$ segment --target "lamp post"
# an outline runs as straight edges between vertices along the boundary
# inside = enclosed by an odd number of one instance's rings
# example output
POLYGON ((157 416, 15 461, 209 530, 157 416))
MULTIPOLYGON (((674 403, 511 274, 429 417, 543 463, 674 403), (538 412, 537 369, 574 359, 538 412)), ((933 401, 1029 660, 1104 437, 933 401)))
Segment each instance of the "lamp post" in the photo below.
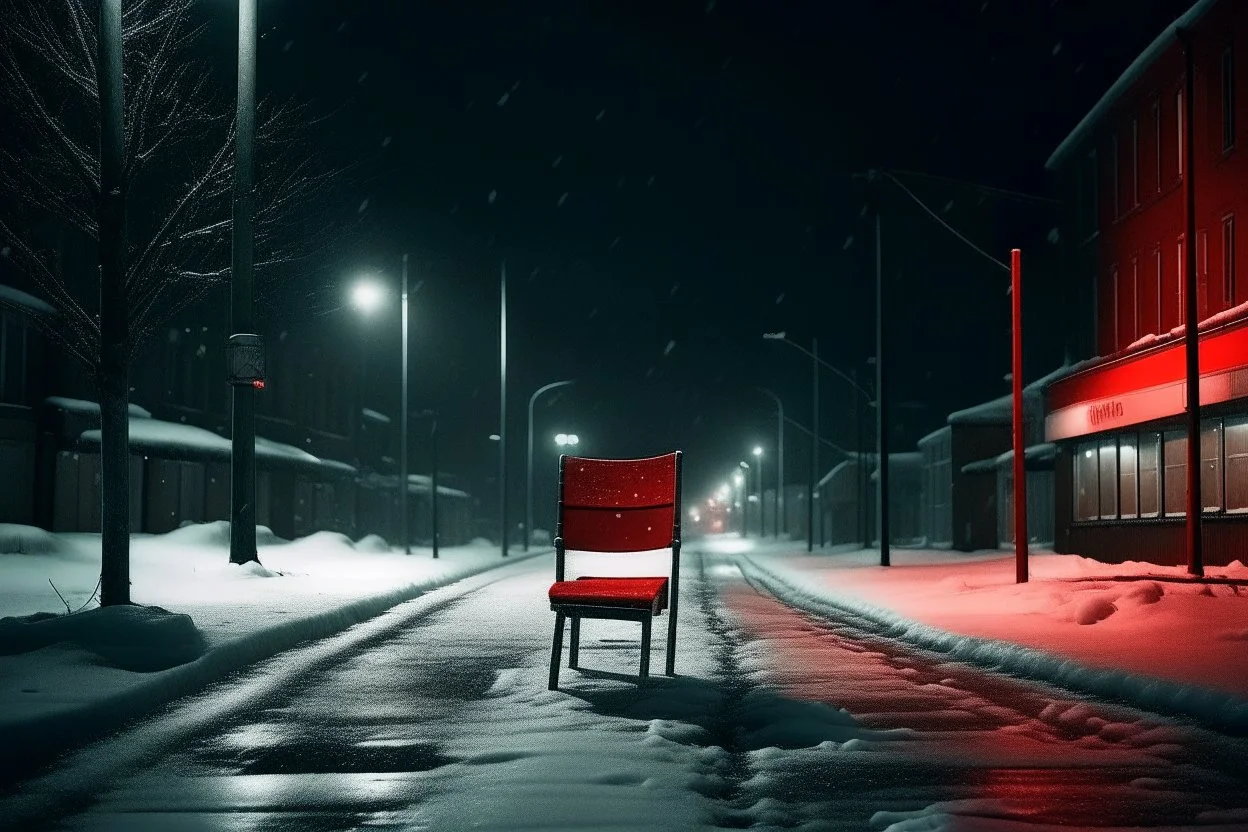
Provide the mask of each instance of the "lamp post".
POLYGON ((506 377, 507 344, 506 321, 507 304, 506 299, 506 271, 504 262, 500 267, 500 370, 499 455, 500 523, 501 553, 502 557, 508 557, 508 513, 507 490, 506 440, 506 394, 507 390, 506 377))
POLYGON ((523 551, 528 552, 533 529, 534 513, 534 409, 536 401, 544 393, 562 387, 574 384, 574 380, 562 380, 547 384, 537 389, 529 398, 527 414, 527 467, 526 490, 526 513, 525 536, 523 551))
POLYGON ((764 489, 762 460, 763 450, 761 446, 754 446, 752 453, 755 458, 757 490, 758 490, 759 510, 760 515, 759 523, 760 541, 765 535, 764 502, 764 489))
POLYGON ((770 397, 776 404, 778 416, 777 423, 777 447, 778 465, 776 499, 775 497, 776 519, 774 531, 775 537, 779 539, 780 534, 788 532, 787 518, 783 495, 784 481, 784 424, 785 420, 783 404, 778 395, 763 386, 755 388, 770 397))
MULTIPOLYGON (((733 477, 733 482, 736 487, 737 499, 737 505, 741 514, 740 529, 742 538, 747 536, 746 516, 745 505, 743 498, 743 489, 745 478, 741 471, 737 471, 733 477)), ((744 461, 740 465, 745 466, 744 461)))
MULTIPOLYGON (((406 554, 411 554, 408 509, 408 423, 409 369, 408 365, 409 333, 408 254, 402 254, 401 282, 401 393, 400 414, 399 487, 400 537, 406 554)), ((361 280, 352 288, 351 303, 366 316, 378 309, 384 300, 385 292, 375 281, 361 280)))
MULTIPOLYGON (((232 257, 230 281, 230 327, 233 334, 252 334, 255 329, 253 282, 255 192, 254 181, 255 76, 258 33, 256 0, 239 0, 238 59, 232 229, 232 257)), ((232 388, 231 423, 231 519, 230 562, 241 563, 257 560, 256 529, 255 386, 235 384, 232 388)))
MULTIPOLYGON (((812 449, 812 466, 808 488, 809 507, 807 521, 807 532, 808 552, 813 550, 814 491, 818 476, 818 449, 819 445, 818 420, 818 367, 822 366, 838 376, 851 386, 857 396, 865 396, 872 407, 877 407, 877 403, 871 403, 871 393, 858 384, 856 380, 833 365, 818 357, 817 340, 812 339, 812 349, 808 350, 795 342, 787 339, 785 332, 763 333, 764 340, 780 341, 798 350, 812 359, 812 430, 813 434, 812 449)), ((881 480, 881 492, 886 484, 886 480, 881 480)))

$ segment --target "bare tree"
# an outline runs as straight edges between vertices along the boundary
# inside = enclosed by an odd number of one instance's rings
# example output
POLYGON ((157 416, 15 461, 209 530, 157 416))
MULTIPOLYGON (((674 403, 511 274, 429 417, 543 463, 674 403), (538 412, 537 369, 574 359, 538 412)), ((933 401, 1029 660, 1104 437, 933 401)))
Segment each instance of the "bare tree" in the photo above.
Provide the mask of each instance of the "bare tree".
MULTIPOLYGON (((128 372, 149 337, 180 311, 229 279, 234 126, 230 101, 214 87, 208 67, 194 57, 193 43, 203 28, 194 24, 189 0, 102 0, 0 0, 0 101, 8 134, 0 145, 0 242, 57 314, 21 309, 37 326, 87 368, 97 382, 101 406, 103 503, 102 604, 128 603, 129 500, 127 438, 128 372), (99 281, 62 273, 37 230, 48 222, 71 227, 101 252, 99 281), (119 22, 123 80, 115 91, 107 65, 110 54, 108 7, 119 22), (109 155, 109 103, 121 92, 121 149, 109 155), (116 250, 117 279, 109 281, 110 246, 116 250), (99 289, 98 310, 86 290, 99 289), (110 183, 110 158, 117 169, 110 183)), ((263 106, 256 123, 259 160, 256 219, 257 270, 290 261, 306 226, 289 218, 317 196, 332 175, 299 141, 305 115, 290 106, 263 106)))

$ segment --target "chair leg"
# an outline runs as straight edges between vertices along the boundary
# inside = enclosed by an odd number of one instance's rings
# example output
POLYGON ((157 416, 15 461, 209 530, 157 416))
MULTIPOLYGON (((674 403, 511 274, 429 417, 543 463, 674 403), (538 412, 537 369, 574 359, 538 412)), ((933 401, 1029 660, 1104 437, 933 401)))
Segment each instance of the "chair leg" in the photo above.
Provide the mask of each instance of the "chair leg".
POLYGON ((579 669, 579 654, 580 626, 581 620, 580 616, 571 616, 571 628, 569 650, 569 667, 572 669, 579 669))
POLYGON ((649 670, 652 616, 647 616, 641 620, 642 628, 641 653, 640 666, 640 678, 644 680, 648 678, 649 670))
POLYGON ((549 690, 557 690, 560 666, 563 632, 566 618, 566 614, 562 612, 557 612, 553 639, 551 660, 550 664, 549 685, 549 690))

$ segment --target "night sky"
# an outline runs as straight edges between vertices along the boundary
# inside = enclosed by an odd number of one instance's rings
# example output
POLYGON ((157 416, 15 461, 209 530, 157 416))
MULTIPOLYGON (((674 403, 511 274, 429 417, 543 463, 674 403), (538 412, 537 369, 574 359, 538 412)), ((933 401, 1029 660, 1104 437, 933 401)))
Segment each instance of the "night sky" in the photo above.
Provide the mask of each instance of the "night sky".
MULTIPOLYGON (((753 386, 765 385, 781 396, 792 419, 810 422, 810 363, 798 351, 760 336, 779 329, 807 347, 814 336, 831 364, 866 374, 874 351, 874 253, 865 170, 889 169, 969 240, 1003 261, 1013 245, 1024 249, 1030 378, 1061 363, 1067 339, 1050 230, 1056 225, 1056 207, 932 176, 1052 198, 1043 161, 1129 62, 1189 2, 1074 2, 1070 0, 983 0, 562 2, 263 0, 261 93, 304 101, 329 118, 308 129, 314 143, 345 168, 345 204, 323 207, 341 219, 341 242, 299 281, 269 290, 269 303, 295 315, 332 309, 355 275, 369 271, 396 280, 400 253, 410 251, 413 279, 412 405, 444 413, 443 464, 466 478, 488 506, 494 487, 498 401, 498 276, 505 260, 509 287, 509 438, 513 494, 523 487, 525 405, 536 386, 565 377, 580 383, 538 407, 539 470, 549 483, 557 454, 549 438, 557 430, 576 431, 587 455, 640 455, 685 449, 687 501, 702 497, 761 439, 774 459, 774 408, 753 386)), ((900 451, 943 423, 947 412, 1008 392, 1009 340, 1008 274, 940 227, 900 189, 881 185, 892 439, 900 451)), ((378 380, 369 404, 396 411, 398 324, 396 316, 369 330, 370 377, 378 380)), ((821 429, 840 445, 854 444, 849 387, 824 374, 821 429)), ((205 42, 224 73, 232 71, 233 15, 213 16, 205 42)), ((787 434, 789 481, 805 478, 809 445, 795 428, 787 434)))

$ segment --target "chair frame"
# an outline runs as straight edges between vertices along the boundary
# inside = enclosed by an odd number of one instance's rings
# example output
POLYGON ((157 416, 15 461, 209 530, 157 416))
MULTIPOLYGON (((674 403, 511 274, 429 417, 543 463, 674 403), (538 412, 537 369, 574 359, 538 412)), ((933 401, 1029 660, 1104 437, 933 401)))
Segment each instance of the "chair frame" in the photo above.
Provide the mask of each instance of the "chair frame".
MULTIPOLYGON (((653 618, 661 613, 655 604, 649 608, 634 608, 611 605, 559 604, 552 601, 551 608, 556 614, 549 674, 549 690, 557 690, 562 656, 563 637, 566 621, 571 620, 568 667, 579 670, 580 623, 582 618, 638 621, 642 627, 642 637, 639 673, 639 685, 649 677, 651 637, 653 618)), ((681 512, 682 452, 676 450, 673 504, 673 526, 671 543, 671 571, 667 586, 668 601, 667 612, 669 616, 664 675, 675 676, 674 666, 677 628, 681 539, 681 512)), ((564 503, 566 462, 573 457, 564 454, 559 459, 559 494, 557 528, 554 543, 556 558, 556 582, 565 581, 564 503)))

